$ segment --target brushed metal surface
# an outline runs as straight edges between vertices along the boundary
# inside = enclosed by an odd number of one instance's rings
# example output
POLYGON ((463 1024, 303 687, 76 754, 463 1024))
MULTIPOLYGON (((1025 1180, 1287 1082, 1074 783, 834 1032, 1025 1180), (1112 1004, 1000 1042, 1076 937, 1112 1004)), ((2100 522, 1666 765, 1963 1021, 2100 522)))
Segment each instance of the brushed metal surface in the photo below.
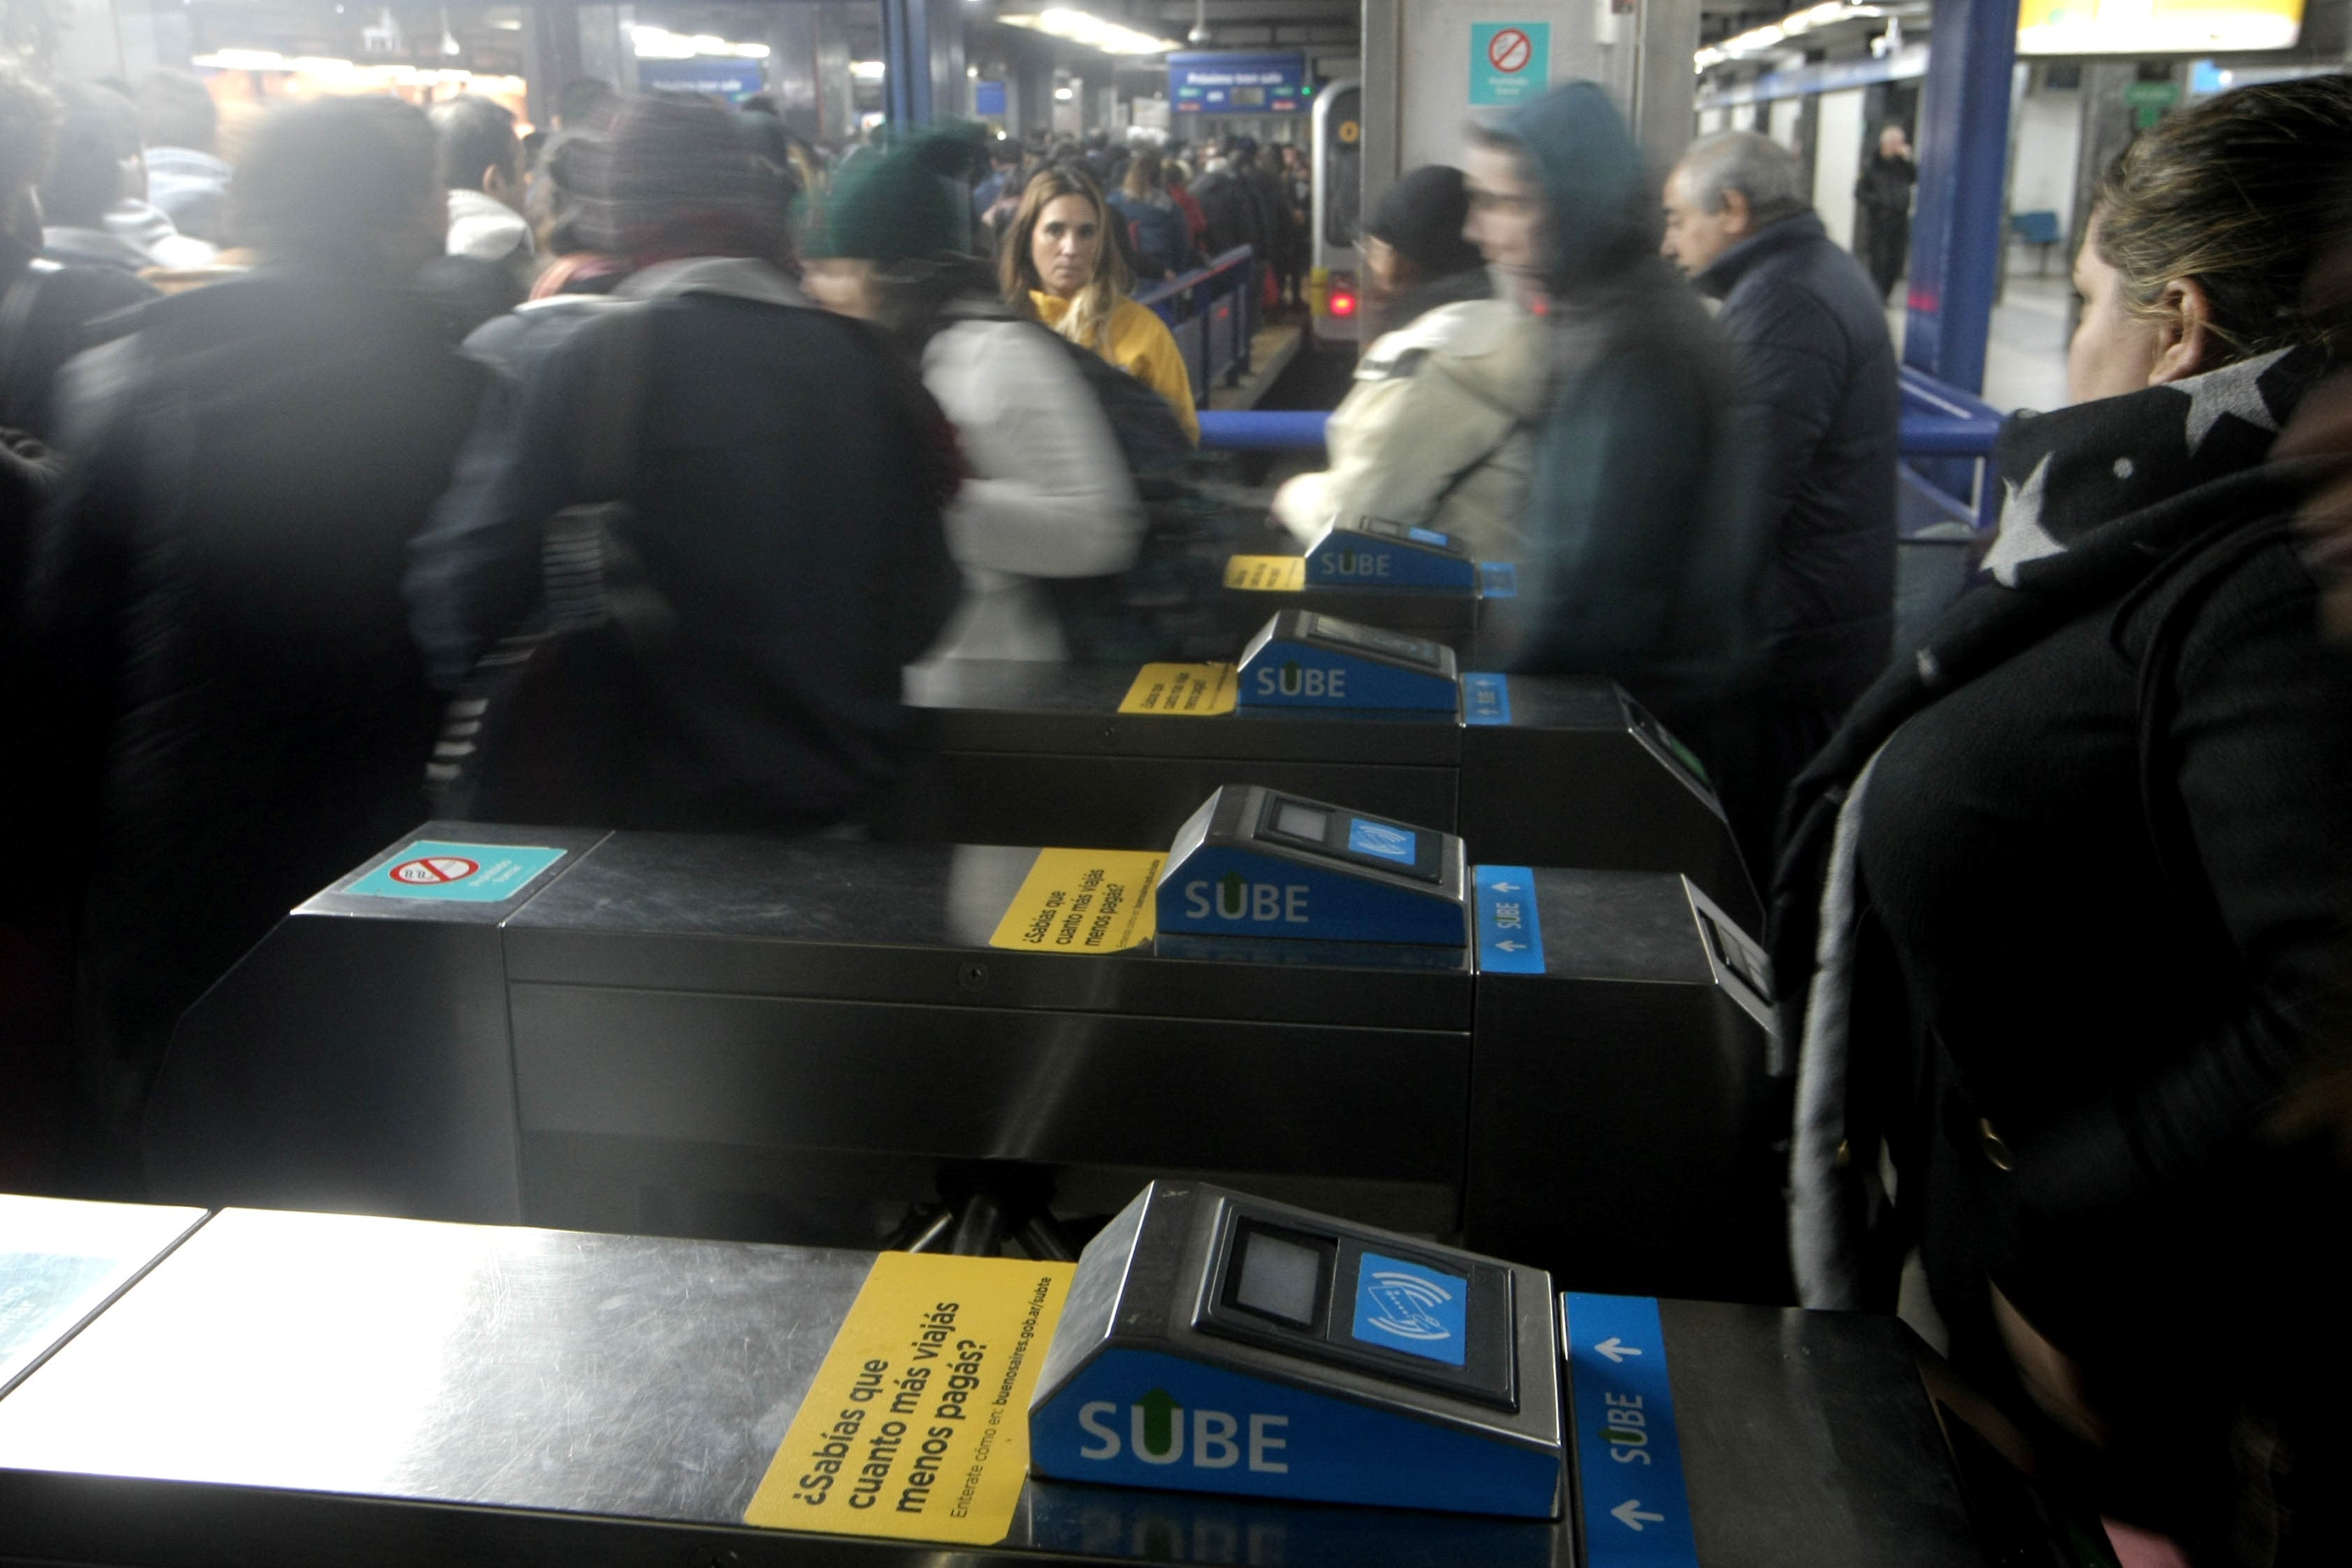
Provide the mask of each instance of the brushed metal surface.
POLYGON ((868 1270, 872 1254, 251 1210, 225 1211, 0 1403, 0 1467, 724 1523, 739 1520, 868 1270))
POLYGON ((204 1210, 0 1194, 0 1394, 204 1219, 204 1210))

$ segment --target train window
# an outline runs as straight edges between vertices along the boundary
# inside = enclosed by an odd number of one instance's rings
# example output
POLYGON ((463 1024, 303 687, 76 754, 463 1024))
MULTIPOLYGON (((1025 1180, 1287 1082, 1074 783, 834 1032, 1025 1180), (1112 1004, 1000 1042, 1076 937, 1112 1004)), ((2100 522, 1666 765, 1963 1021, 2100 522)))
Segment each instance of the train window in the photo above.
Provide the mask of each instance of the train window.
POLYGON ((1361 89, 1351 87, 1340 89, 1326 110, 1332 132, 1326 143, 1324 175, 1328 195, 1324 207, 1325 227, 1324 243, 1330 247, 1348 248, 1357 245, 1362 188, 1361 89))

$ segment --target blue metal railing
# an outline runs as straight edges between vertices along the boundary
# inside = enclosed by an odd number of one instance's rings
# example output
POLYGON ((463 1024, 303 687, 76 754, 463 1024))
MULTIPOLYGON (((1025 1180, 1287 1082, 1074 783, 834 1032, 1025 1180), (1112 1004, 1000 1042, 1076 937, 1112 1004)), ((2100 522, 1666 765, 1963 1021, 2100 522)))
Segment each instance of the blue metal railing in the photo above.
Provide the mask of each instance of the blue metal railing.
POLYGON ((1961 509, 1973 510, 1979 529, 1990 529, 1998 523, 2001 490, 1990 461, 2003 416, 1981 399, 1906 365, 1899 372, 1903 401, 1897 453, 1921 480, 1951 498, 1961 509))
MULTIPOLYGON (((1953 498, 1961 509, 1973 510, 1981 528, 1998 521, 1999 487, 1987 468, 2002 417, 1989 404, 1907 368, 1902 372, 1904 407, 1900 421, 1898 453, 1926 481, 1953 498)), ((1319 412, 1208 411, 1200 415, 1202 448, 1230 450, 1314 450, 1324 447, 1327 415, 1319 412)))
POLYGON ((1258 319, 1254 251, 1244 244, 1213 258, 1205 267, 1155 284, 1137 293, 1135 300, 1160 315, 1175 337, 1190 374, 1196 404, 1204 404, 1213 387, 1237 379, 1250 370, 1250 353, 1258 319))

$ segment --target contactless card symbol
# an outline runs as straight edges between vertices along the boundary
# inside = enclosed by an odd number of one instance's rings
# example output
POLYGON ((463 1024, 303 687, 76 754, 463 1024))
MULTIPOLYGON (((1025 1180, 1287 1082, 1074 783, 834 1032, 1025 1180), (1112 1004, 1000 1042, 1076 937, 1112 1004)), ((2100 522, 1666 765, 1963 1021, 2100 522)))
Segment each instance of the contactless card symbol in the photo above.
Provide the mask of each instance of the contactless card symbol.
POLYGON ((1415 835, 1412 832, 1361 819, 1350 818, 1349 847, 1352 851, 1411 866, 1415 857, 1415 835))
POLYGON ((1360 1264, 1353 1335, 1358 1341, 1456 1366, 1465 1363, 1466 1280, 1407 1261, 1366 1252, 1360 1264))

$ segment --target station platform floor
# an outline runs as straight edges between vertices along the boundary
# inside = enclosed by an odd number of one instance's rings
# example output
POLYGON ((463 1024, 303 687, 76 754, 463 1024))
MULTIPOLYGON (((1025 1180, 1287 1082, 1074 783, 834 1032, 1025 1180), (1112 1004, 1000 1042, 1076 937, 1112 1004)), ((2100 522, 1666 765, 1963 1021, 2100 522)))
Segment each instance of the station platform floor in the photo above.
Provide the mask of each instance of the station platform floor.
MULTIPOLYGON (((1992 315, 1987 348, 1984 400, 2006 414, 2020 408, 2047 410, 2065 404, 2065 367, 2071 283, 2053 260, 2047 275, 2038 276, 2030 268, 2010 273, 1992 315)), ((1899 355, 1907 313, 1898 305, 1888 310, 1888 321, 1899 355)))

